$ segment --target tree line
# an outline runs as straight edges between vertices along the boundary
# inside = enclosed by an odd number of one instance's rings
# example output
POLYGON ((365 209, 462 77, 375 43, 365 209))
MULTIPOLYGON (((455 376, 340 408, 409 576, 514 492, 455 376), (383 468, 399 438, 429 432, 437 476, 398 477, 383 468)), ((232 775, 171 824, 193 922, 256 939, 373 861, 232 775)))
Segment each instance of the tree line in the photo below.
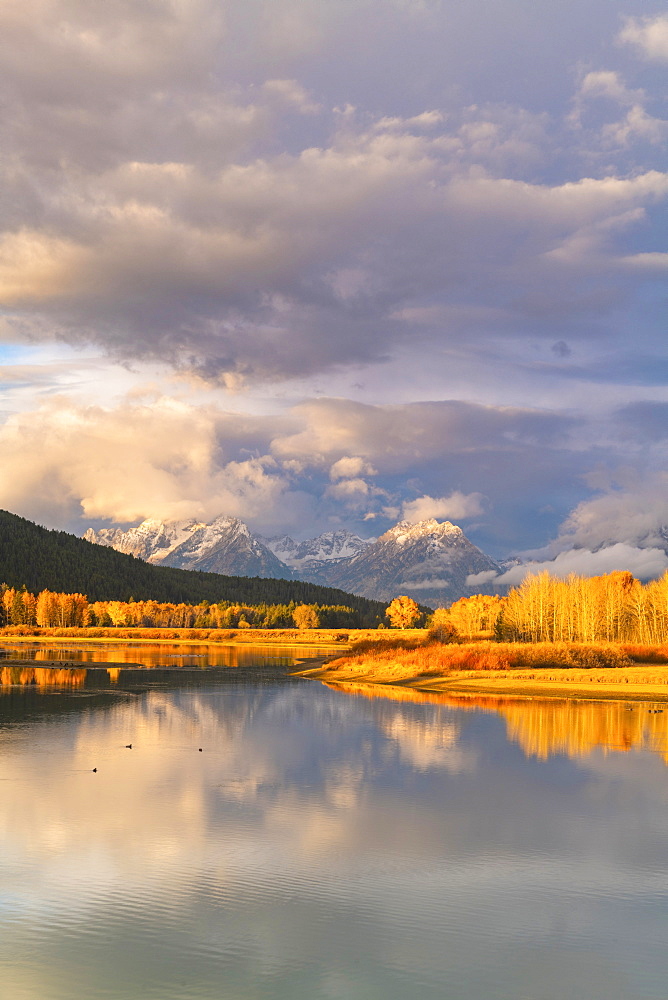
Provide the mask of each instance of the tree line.
POLYGON ((528 577, 504 598, 495 627, 495 634, 500 640, 529 642, 582 641, 626 642, 652 645, 668 640, 668 572, 658 579, 643 584, 627 571, 616 571, 608 574, 588 578, 572 575, 565 580, 554 577, 546 572, 528 577))
POLYGON ((344 605, 309 605, 296 603, 251 605, 222 601, 214 604, 160 603, 156 601, 89 601, 85 595, 44 590, 35 595, 24 588, 18 589, 2 584, 0 588, 0 626, 23 626, 48 628, 99 627, 204 628, 224 629, 250 627, 261 628, 354 628, 359 626, 359 615, 355 609, 344 605))
POLYGON ((0 626, 22 626, 48 628, 120 627, 234 629, 249 627, 260 628, 354 628, 359 626, 359 614, 354 608, 344 605, 309 605, 295 603, 250 605, 223 601, 214 604, 160 603, 156 601, 89 601, 86 595, 45 590, 35 594, 25 588, 17 589, 2 583, 0 587, 0 626))
MULTIPOLYGON (((499 642, 617 642, 655 645, 668 641, 668 571, 660 578, 643 584, 628 571, 615 571, 605 575, 590 577, 571 575, 566 579, 557 578, 546 572, 528 576, 505 596, 474 595, 457 601, 447 608, 439 608, 423 623, 431 629, 433 638, 444 641, 493 635, 499 642)), ((423 622, 418 606, 411 598, 403 596, 395 599, 387 609, 391 624, 396 627, 415 627, 423 622)))

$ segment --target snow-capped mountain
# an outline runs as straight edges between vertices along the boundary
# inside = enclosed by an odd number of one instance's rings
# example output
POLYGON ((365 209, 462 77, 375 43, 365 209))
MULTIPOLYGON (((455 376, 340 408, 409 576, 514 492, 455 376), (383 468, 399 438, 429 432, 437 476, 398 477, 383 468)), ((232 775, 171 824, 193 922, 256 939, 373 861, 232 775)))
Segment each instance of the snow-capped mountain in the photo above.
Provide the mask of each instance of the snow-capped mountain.
POLYGON ((494 592, 490 580, 500 572, 499 566, 470 542, 457 525, 431 519, 415 524, 403 521, 375 540, 366 540, 344 530, 326 532, 313 539, 297 542, 288 535, 266 539, 253 536, 246 525, 237 518, 221 516, 208 524, 196 520, 165 522, 150 518, 128 532, 117 529, 87 530, 84 536, 88 541, 109 546, 156 564, 233 575, 294 578, 335 587, 370 598, 387 601, 400 594, 407 594, 419 602, 433 607, 442 606, 474 593, 494 592))
POLYGON ((173 550, 190 537, 192 531, 203 526, 201 522, 190 520, 165 522, 155 519, 147 519, 139 525, 126 531, 119 528, 104 528, 97 531, 89 527, 83 536, 85 540, 110 547, 127 554, 131 554, 146 561, 159 564, 173 550))
POLYGON ((268 548, 297 574, 314 581, 320 582, 320 572, 336 563, 353 558, 360 554, 374 539, 363 539, 345 530, 325 532, 315 538, 299 542, 286 535, 260 539, 268 548))
POLYGON ((231 575, 277 578, 289 578, 293 575, 289 567, 275 556, 270 550, 251 534, 246 524, 235 517, 220 516, 208 524, 193 520, 165 522, 149 519, 125 532, 119 529, 87 530, 83 537, 88 541, 109 546, 159 565, 231 575))
POLYGON ((432 518, 415 524, 404 521, 400 522, 351 559, 333 566, 326 579, 329 584, 360 595, 380 600, 390 599, 399 594, 407 594, 419 602, 434 607, 447 605, 461 597, 477 593, 493 592, 489 582, 499 571, 498 565, 468 540, 460 528, 447 521, 440 523, 432 518))

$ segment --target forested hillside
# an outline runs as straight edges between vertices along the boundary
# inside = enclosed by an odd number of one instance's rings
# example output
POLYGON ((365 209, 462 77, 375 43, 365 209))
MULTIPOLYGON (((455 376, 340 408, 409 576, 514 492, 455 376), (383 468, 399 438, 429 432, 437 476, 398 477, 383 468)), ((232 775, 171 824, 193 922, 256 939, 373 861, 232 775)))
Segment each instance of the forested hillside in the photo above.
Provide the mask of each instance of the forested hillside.
POLYGON ((96 545, 65 532, 46 529, 7 511, 0 511, 0 583, 38 593, 43 590, 85 594, 90 601, 129 600, 195 604, 203 602, 216 603, 223 601, 251 605, 307 604, 351 607, 360 615, 360 625, 372 625, 384 619, 385 604, 348 594, 340 590, 298 581, 227 576, 155 566, 107 547, 96 545))

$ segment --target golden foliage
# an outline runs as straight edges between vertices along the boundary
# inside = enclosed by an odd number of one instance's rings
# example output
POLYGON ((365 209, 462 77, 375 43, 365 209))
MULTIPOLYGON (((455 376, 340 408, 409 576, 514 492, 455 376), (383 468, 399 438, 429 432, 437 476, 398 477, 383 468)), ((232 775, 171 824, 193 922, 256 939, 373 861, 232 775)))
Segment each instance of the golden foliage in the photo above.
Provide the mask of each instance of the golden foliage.
POLYGON ((546 572, 526 577, 520 586, 512 590, 503 601, 498 629, 498 638, 522 642, 559 641, 606 642, 635 642, 646 645, 664 642, 668 636, 668 572, 661 578, 643 585, 628 572, 616 571, 605 575, 588 578, 571 575, 565 581, 551 576, 546 572))
MULTIPOLYGON (((488 633, 492 631, 503 605, 502 599, 496 595, 492 596, 479 594, 468 597, 464 597, 452 604, 447 610, 448 619, 458 634, 465 638, 472 638, 481 633, 488 633)), ((438 609, 434 614, 435 618, 443 609, 438 609)))
POLYGON ((357 675, 364 674, 404 681, 430 675, 445 676, 454 671, 498 671, 526 669, 606 669, 632 666, 632 661, 623 647, 615 644, 549 643, 522 644, 485 641, 460 644, 416 643, 409 640, 386 641, 356 643, 349 655, 335 660, 328 664, 328 669, 357 675))
POLYGON ((415 600, 405 595, 401 595, 393 599, 386 610, 386 614, 393 628, 411 628, 421 619, 422 615, 418 605, 415 600))
POLYGON ((300 629, 306 629, 317 628, 321 622, 316 608, 311 605, 305 604, 300 604, 293 610, 293 618, 296 626, 300 629))

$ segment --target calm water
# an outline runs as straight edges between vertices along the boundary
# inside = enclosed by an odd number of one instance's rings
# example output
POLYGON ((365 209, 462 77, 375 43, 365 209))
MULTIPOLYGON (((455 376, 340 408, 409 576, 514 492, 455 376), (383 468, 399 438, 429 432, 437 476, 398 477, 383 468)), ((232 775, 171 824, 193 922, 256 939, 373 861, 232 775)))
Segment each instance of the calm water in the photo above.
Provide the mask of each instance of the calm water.
MULTIPOLYGON (((60 690, 47 684, 0 688, 0 997, 4 1000, 140 1000, 408 1000, 665 1000, 668 990, 668 716, 651 705, 430 700, 407 692, 372 698, 367 688, 347 693, 312 682, 265 678, 261 684, 227 682, 221 671, 188 666, 179 673, 122 670, 119 676, 60 690)), ((136 661, 138 647, 129 647, 126 662, 136 661)))

